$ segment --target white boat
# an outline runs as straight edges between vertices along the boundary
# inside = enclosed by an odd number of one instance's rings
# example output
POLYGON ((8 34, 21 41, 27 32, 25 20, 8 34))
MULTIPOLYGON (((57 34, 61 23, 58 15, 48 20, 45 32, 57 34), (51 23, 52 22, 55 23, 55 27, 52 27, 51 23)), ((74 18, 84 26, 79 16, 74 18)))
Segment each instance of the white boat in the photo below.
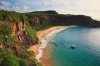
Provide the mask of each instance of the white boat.
POLYGON ((71 48, 74 49, 75 47, 75 45, 71 45, 71 48))

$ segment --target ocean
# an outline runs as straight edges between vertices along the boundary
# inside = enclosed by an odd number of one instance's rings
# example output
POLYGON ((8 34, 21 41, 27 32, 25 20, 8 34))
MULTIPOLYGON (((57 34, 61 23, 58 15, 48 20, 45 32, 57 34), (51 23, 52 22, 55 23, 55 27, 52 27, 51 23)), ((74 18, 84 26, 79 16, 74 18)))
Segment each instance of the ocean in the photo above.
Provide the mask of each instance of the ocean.
POLYGON ((53 50, 52 53, 52 58, 54 62, 54 66, 100 66, 100 28, 94 28, 78 27, 71 27, 73 28, 69 28, 62 31, 56 34, 56 36, 52 39, 51 43, 52 49, 53 50), (75 48, 73 49, 72 50, 71 45, 75 45, 75 48))

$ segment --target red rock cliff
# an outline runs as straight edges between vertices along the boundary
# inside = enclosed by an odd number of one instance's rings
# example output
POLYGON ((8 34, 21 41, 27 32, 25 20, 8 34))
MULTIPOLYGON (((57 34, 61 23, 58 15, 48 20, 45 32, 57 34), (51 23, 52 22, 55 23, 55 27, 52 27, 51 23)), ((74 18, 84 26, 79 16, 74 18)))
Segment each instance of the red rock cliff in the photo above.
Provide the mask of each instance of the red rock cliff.
POLYGON ((25 22, 20 20, 21 21, 15 22, 13 23, 11 27, 13 28, 13 31, 12 36, 16 38, 16 39, 21 41, 24 40, 24 35, 26 35, 26 29, 25 31, 26 23, 25 22))

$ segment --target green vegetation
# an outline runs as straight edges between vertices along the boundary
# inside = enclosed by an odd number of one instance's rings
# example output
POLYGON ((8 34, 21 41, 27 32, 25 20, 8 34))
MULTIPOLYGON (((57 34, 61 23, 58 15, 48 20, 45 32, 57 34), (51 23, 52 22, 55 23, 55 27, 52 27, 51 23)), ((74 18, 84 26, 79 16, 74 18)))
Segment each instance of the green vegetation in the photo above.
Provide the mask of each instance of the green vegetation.
POLYGON ((31 28, 33 27, 29 25, 31 24, 27 24, 26 27, 26 31, 28 36, 29 37, 25 39, 27 40, 26 43, 27 45, 31 45, 29 44, 31 43, 35 44, 37 39, 36 32, 37 31, 33 28, 31 28))
POLYGON ((0 42, 2 43, 6 42, 11 43, 9 42, 14 42, 14 38, 12 36, 11 38, 12 28, 8 27, 10 26, 5 24, 1 25, 0 23, 0 42))
POLYGON ((0 49, 0 66, 19 66, 19 62, 20 58, 19 58, 16 56, 15 56, 13 51, 9 49, 9 50, 4 49, 0 49))
POLYGON ((28 21, 27 18, 28 17, 24 15, 26 14, 21 14, 14 12, 10 12, 2 11, 4 12, 0 11, 1 15, 0 13, 0 45, 3 44, 3 48, 0 48, 0 66, 42 66, 42 64, 38 62, 35 58, 35 54, 33 53, 35 52, 29 51, 26 49, 22 47, 26 45, 24 44, 26 43, 29 47, 30 43, 34 43, 35 44, 37 38, 36 35, 36 29, 35 29, 27 22, 26 26, 25 30, 26 28, 27 35, 25 36, 23 37, 26 38, 27 41, 24 41, 25 43, 21 42, 23 43, 19 45, 19 44, 17 44, 15 39, 17 38, 13 39, 15 38, 11 36, 11 35, 13 31, 10 25, 13 23, 11 22, 18 22, 19 20, 23 21, 28 21), (32 55, 34 58, 32 59, 31 60, 32 55), (20 51, 18 50, 16 49, 20 49, 20 51), (18 45, 18 47, 16 46, 18 45))
POLYGON ((36 38, 36 30, 33 28, 28 24, 26 27, 26 30, 30 38, 31 37, 32 39, 36 38))
POLYGON ((4 58, 3 63, 2 61, 1 66, 19 66, 19 63, 17 58, 15 57, 9 56, 11 57, 8 57, 4 58))
POLYGON ((35 54, 31 51, 24 50, 24 52, 22 52, 24 55, 26 55, 26 58, 21 56, 22 57, 17 57, 15 54, 14 50, 10 49, 6 49, 2 48, 4 49, 0 49, 0 66, 38 66, 42 66, 41 63, 40 63, 35 59, 36 58, 32 59, 28 56, 33 56, 35 54), (31 62, 30 64, 26 63, 28 62, 26 61, 31 62), (35 65, 33 65, 33 64, 34 64, 35 65))
POLYGON ((19 60, 20 66, 28 66, 28 63, 24 60, 20 60, 20 62, 19 60))
POLYGON ((45 29, 51 26, 52 24, 52 26, 61 25, 77 25, 81 26, 96 27, 100 27, 100 21, 94 20, 89 16, 81 15, 70 15, 72 14, 68 15, 63 15, 56 13, 58 12, 52 11, 40 11, 25 13, 20 13, 12 11, 8 11, 0 10, 0 21, 16 22, 19 20, 21 20, 29 22, 32 27, 34 26, 34 30, 35 28, 38 32, 38 30, 45 29), (37 18, 39 19, 36 19, 37 18))
POLYGON ((74 25, 82 26, 91 27, 100 27, 100 21, 94 20, 89 16, 81 15, 75 15, 67 14, 69 15, 58 14, 57 12, 53 11, 37 11, 35 12, 25 13, 29 20, 28 22, 31 24, 32 27, 33 25, 36 30, 39 30, 47 28, 51 26, 59 26, 74 25), (37 17, 38 17, 39 18, 39 22, 37 24, 33 19, 37 17))
POLYGON ((50 21, 48 14, 47 14, 40 12, 33 12, 31 13, 26 13, 26 17, 27 16, 29 20, 28 21, 29 23, 36 31, 46 29, 50 27, 51 26, 50 21))
POLYGON ((12 22, 16 22, 20 20, 20 19, 27 20, 27 16, 26 16, 23 14, 12 11, 8 11, 0 10, 0 21, 5 21, 12 22))

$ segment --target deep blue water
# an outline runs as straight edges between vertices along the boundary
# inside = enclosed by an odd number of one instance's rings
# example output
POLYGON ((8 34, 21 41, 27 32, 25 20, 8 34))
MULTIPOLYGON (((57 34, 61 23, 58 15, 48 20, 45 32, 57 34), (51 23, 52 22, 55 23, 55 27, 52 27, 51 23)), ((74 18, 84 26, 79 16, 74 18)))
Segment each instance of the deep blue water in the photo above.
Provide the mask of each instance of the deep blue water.
POLYGON ((53 54, 54 66, 100 66, 100 28, 93 28, 77 27, 72 27, 74 28, 70 28, 62 31, 57 34, 53 39, 53 41, 57 44, 52 44, 53 51, 52 54, 53 54), (75 49, 71 49, 70 47, 71 45, 75 45, 76 47, 75 49))

